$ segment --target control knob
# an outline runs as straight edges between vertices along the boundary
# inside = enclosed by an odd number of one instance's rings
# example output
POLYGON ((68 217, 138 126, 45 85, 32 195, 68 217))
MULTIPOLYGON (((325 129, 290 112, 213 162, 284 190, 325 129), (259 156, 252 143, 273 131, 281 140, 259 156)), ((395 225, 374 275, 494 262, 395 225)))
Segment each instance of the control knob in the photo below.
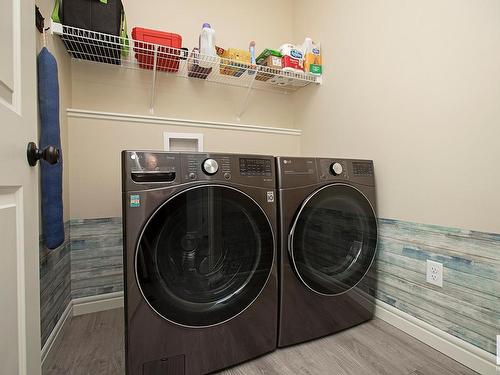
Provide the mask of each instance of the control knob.
POLYGON ((216 174, 219 168, 219 166, 216 160, 210 158, 203 161, 202 168, 203 172, 208 175, 212 175, 216 174))
POLYGON ((330 170, 331 174, 335 176, 339 175, 343 173, 343 168, 341 164, 337 162, 335 162, 330 166, 330 170))

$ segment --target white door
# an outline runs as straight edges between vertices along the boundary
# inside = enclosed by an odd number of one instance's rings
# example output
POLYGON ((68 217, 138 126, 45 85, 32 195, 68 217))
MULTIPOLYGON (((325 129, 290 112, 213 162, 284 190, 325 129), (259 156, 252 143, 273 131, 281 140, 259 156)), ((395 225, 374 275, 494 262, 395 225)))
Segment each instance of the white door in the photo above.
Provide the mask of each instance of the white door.
POLYGON ((26 158, 26 148, 28 141, 37 141, 36 70, 36 39, 34 15, 34 2, 30 0, 0 0, 0 45, 2 49, 0 56, 0 297, 1 308, 0 329, 0 373, 7 375, 40 375, 39 251, 38 236, 38 167, 29 167, 26 158))

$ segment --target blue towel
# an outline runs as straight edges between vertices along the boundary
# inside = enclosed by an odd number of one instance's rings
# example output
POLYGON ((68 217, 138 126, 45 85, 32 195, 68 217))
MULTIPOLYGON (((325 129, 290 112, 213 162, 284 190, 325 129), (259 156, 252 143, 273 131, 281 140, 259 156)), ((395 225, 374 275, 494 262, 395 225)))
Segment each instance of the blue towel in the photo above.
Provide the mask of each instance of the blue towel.
POLYGON ((50 249, 54 249, 61 245, 64 241, 64 232, 62 190, 62 171, 63 171, 60 135, 59 112, 59 96, 58 73, 57 61, 51 53, 44 47, 39 54, 37 63, 38 67, 38 90, 40 121, 40 150, 52 144, 60 150, 60 158, 57 164, 51 165, 44 160, 41 160, 41 197, 42 231, 45 246, 50 249))

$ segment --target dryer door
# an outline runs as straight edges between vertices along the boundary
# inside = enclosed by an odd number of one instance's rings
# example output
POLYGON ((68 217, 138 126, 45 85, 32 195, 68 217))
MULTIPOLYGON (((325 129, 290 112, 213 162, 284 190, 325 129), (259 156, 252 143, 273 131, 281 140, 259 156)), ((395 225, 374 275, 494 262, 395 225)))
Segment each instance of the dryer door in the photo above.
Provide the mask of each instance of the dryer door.
POLYGON ((377 240, 377 222, 374 210, 367 198, 357 188, 344 184, 332 184, 315 191, 302 205, 296 217, 289 236, 289 251, 294 268, 301 281, 309 288, 315 292, 324 295, 337 295, 348 291, 361 281, 369 269, 375 257, 377 240))
POLYGON ((258 296, 264 287, 272 270, 275 249, 272 228, 268 218, 257 203, 247 195, 230 187, 210 185, 191 188, 176 195, 161 206, 148 221, 140 237, 136 254, 136 276, 142 294, 151 307, 162 317, 176 324, 191 327, 206 327, 229 320, 245 310, 258 296))

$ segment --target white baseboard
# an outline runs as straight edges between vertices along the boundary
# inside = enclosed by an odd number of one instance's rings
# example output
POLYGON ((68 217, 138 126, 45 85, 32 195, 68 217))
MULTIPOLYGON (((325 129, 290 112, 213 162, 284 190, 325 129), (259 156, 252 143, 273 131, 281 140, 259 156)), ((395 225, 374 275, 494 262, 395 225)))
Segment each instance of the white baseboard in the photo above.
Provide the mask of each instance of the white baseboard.
POLYGON ((120 308, 124 306, 124 296, 123 292, 115 292, 113 293, 103 294, 95 296, 85 297, 75 299, 72 301, 73 307, 73 316, 81 315, 113 309, 120 308))
POLYGON ((94 296, 78 298, 70 301, 41 350, 41 364, 43 369, 44 364, 54 345, 62 334, 66 325, 70 322, 70 317, 81 315, 123 307, 124 301, 123 292, 114 292, 116 293, 111 293, 94 296))
POLYGON ((67 306, 45 343, 42 348, 41 353, 41 359, 42 367, 48 355, 62 333, 67 323, 69 323, 70 319, 72 316, 72 301, 70 301, 67 306))
POLYGON ((493 375, 497 374, 497 368, 494 355, 437 328, 402 311, 386 303, 379 300, 375 300, 375 316, 417 339, 477 372, 486 375, 493 375))

